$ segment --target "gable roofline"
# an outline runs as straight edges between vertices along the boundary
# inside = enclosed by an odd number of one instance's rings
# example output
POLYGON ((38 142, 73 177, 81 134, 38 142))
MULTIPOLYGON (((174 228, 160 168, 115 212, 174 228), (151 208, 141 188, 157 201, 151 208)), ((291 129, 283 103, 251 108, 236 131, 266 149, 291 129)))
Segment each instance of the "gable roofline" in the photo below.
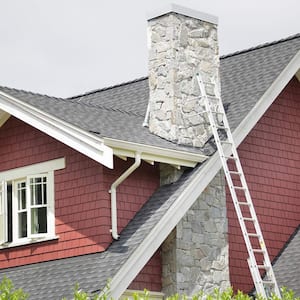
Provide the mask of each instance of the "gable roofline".
MULTIPOLYGON (((180 196, 176 200, 168 211, 152 229, 150 233, 136 249, 111 280, 110 287, 111 294, 113 298, 119 298, 133 280, 178 223, 192 205, 215 176, 221 167, 221 163, 218 152, 215 152, 199 169, 190 183, 186 187, 180 196)), ((257 103, 244 119, 234 131, 233 137, 237 147, 254 127, 257 122, 278 96, 283 89, 298 71, 300 67, 300 51, 295 55, 262 96, 257 103)))
POLYGON ((10 115, 14 116, 19 119, 43 132, 98 162, 109 168, 113 168, 113 150, 104 144, 102 139, 79 128, 57 118, 15 98, 9 95, 4 92, 0 91, 0 108, 2 112, 0 120, 0 127, 4 124, 10 115))

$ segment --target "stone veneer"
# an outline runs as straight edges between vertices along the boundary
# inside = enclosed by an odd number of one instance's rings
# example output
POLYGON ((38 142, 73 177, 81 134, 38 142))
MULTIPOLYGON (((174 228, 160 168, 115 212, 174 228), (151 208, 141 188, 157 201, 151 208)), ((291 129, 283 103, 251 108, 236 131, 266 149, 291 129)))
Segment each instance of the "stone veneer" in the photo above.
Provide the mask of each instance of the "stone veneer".
POLYGON ((201 72, 207 94, 211 96, 215 96, 215 88, 219 88, 219 61, 217 35, 217 25, 212 23, 177 13, 171 12, 160 16, 150 19, 148 23, 148 28, 150 36, 149 55, 149 86, 150 90, 149 111, 149 128, 151 132, 161 137, 176 143, 198 147, 202 147, 209 138, 211 134, 205 115, 199 113, 203 108, 195 97, 199 96, 200 92, 195 74, 201 72))
POLYGON ((161 247, 162 255, 162 280, 163 292, 167 295, 178 293, 184 293, 187 295, 191 295, 200 291, 210 292, 217 287, 223 290, 230 286, 229 277, 228 251, 227 230, 225 181, 223 172, 221 170, 208 186, 165 241, 161 247))

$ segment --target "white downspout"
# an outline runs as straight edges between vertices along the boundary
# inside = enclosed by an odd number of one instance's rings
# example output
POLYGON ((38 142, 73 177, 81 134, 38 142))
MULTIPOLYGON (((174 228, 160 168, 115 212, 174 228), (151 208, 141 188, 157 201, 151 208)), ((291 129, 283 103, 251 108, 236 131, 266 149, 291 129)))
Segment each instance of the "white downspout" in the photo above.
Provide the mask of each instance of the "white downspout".
POLYGON ((119 185, 132 173, 140 166, 141 162, 141 153, 137 152, 135 155, 135 161, 133 165, 128 169, 118 178, 112 184, 109 192, 111 193, 111 216, 112 226, 111 231, 113 239, 117 240, 119 238, 117 226, 117 215, 116 194, 116 190, 119 185))

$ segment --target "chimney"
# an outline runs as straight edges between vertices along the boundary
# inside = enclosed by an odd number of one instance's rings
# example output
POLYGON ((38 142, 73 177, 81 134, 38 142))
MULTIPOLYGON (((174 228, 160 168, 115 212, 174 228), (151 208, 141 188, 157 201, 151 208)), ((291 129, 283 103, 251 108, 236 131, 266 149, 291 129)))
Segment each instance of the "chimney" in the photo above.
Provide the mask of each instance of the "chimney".
POLYGON ((202 147, 211 135, 207 122, 205 114, 198 114, 203 108, 196 97, 201 94, 197 83, 196 74, 201 73, 208 96, 215 96, 214 92, 215 88, 219 88, 219 61, 217 35, 217 18, 207 14, 174 4, 170 5, 164 9, 151 14, 148 20, 149 42, 149 86, 150 90, 149 109, 149 131, 167 140, 180 144, 198 147, 202 147))

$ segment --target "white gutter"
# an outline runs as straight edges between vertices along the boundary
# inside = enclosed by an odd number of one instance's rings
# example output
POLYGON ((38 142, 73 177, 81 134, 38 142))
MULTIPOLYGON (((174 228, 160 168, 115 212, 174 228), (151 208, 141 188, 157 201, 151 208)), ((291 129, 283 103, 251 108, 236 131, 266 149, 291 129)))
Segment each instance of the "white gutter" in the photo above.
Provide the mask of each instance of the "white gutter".
POLYGON ((113 239, 117 240, 119 238, 117 226, 117 215, 116 194, 116 190, 119 185, 132 173, 140 166, 141 162, 141 153, 137 152, 136 151, 135 157, 135 161, 133 165, 128 169, 118 178, 114 181, 109 192, 111 193, 111 216, 112 226, 111 231, 113 239))

